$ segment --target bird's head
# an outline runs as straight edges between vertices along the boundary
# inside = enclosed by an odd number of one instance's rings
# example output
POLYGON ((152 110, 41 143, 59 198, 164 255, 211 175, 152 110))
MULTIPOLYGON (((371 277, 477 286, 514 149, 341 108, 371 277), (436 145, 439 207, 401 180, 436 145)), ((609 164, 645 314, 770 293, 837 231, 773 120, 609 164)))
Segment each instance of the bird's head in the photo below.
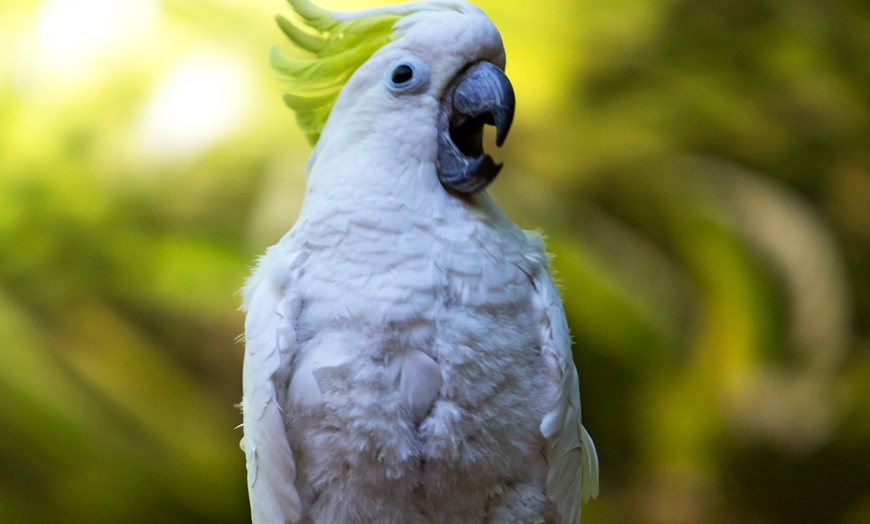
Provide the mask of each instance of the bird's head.
POLYGON ((494 179, 501 167, 483 149, 483 129, 486 124, 496 126, 496 143, 501 147, 511 126, 515 104, 513 89, 504 72, 505 54, 499 31, 482 11, 464 0, 438 0, 410 3, 354 12, 331 12, 303 0, 288 0, 296 15, 292 20, 279 18, 279 26, 296 45, 315 55, 308 59, 291 58, 276 49, 271 55, 272 66, 290 80, 284 102, 297 113, 297 120, 315 149, 310 165, 313 170, 318 162, 329 157, 333 168, 361 169, 351 164, 364 158, 392 172, 432 172, 420 167, 433 166, 441 185, 460 194, 480 192, 494 179))

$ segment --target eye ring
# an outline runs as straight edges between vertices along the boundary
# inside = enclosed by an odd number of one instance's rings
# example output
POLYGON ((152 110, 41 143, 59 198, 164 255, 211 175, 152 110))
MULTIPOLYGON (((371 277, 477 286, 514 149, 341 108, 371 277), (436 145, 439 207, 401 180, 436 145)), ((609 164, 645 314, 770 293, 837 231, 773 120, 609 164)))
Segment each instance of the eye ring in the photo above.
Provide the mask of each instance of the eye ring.
POLYGON ((407 57, 393 63, 390 68, 386 83, 389 90, 396 94, 415 94, 425 90, 429 83, 429 68, 423 61, 416 57, 407 57))

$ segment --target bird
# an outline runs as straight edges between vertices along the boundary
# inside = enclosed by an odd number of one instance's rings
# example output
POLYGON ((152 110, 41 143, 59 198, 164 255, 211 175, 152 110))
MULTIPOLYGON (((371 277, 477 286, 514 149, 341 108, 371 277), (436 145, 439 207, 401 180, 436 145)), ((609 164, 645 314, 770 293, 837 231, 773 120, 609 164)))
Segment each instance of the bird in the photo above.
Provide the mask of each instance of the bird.
POLYGON ((515 93, 505 71, 506 55, 499 30, 480 8, 461 0, 430 0, 352 11, 329 11, 307 0, 290 0, 291 18, 277 17, 280 30, 308 56, 300 59, 273 48, 269 61, 286 83, 284 98, 313 149, 306 166, 306 192, 297 219, 288 232, 259 258, 243 289, 245 351, 242 382, 243 449, 246 456, 247 484, 253 523, 554 523, 575 524, 581 520, 581 501, 598 494, 598 460, 594 443, 582 424, 578 373, 572 358, 569 328, 541 234, 523 231, 507 217, 485 190, 502 169, 483 148, 484 127, 494 126, 497 146, 504 144, 514 116, 515 93))

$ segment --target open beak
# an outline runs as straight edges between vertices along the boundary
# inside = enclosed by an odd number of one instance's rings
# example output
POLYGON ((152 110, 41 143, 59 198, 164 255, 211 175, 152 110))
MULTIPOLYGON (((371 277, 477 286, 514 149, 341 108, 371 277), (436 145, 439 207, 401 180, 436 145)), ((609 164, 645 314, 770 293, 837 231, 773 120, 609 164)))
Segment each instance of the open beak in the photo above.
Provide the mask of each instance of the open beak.
POLYGON ((496 163, 483 149, 483 125, 488 124, 496 127, 496 143, 499 147, 504 143, 512 122, 515 106, 515 99, 512 85, 502 70, 489 62, 481 61, 474 64, 459 75, 448 88, 442 104, 439 124, 437 170, 439 179, 444 186, 462 193, 472 193, 481 191, 495 178, 503 165, 496 163))

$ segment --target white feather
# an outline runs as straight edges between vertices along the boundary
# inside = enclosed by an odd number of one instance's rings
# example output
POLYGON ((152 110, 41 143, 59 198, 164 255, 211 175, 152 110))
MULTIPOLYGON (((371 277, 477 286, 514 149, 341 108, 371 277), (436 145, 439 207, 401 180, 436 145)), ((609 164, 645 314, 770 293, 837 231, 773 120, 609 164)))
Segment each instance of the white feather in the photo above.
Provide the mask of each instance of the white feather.
POLYGON ((288 313, 292 313, 292 294, 286 297, 287 285, 275 277, 290 272, 288 258, 280 255, 276 248, 272 248, 261 258, 258 268, 245 287, 245 308, 247 312, 245 327, 246 349, 243 372, 243 428, 249 493, 253 524, 296 523, 301 515, 301 503, 295 487, 296 467, 288 440, 278 393, 282 387, 282 369, 295 350, 294 334, 287 332, 284 321, 288 313))
POLYGON ((548 466, 546 485, 547 493, 556 503, 564 524, 574 524, 580 522, 581 502, 598 495, 598 457, 592 440, 581 423, 581 411, 578 374, 572 358, 570 334, 560 297, 548 272, 542 241, 536 234, 529 234, 529 243, 533 248, 530 260, 537 269, 532 277, 541 307, 541 333, 542 355, 553 387, 550 407, 541 423, 541 431, 546 440, 545 456, 548 466))

